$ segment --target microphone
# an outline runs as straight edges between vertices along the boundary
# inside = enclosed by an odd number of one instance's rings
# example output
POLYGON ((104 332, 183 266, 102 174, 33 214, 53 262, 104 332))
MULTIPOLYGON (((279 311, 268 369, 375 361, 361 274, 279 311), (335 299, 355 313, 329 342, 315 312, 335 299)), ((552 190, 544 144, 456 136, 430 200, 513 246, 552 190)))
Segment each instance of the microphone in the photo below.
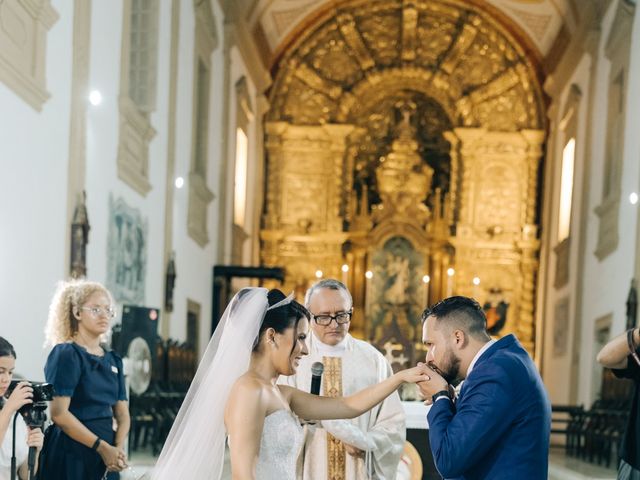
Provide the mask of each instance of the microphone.
POLYGON ((324 365, 320 362, 314 362, 311 367, 312 378, 311 381, 310 393, 314 395, 319 395, 320 391, 321 379, 324 369, 324 365))

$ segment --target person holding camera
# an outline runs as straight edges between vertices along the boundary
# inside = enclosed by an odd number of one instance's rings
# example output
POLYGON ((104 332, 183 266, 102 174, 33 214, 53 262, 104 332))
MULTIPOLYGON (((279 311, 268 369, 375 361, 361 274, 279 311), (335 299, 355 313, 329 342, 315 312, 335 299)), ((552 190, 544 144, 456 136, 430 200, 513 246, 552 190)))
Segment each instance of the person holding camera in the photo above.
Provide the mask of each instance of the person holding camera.
MULTIPOLYGON (((16 417, 16 413, 25 405, 32 404, 33 390, 28 382, 19 382, 7 398, 5 397, 13 376, 16 359, 16 354, 12 345, 4 338, 0 336, 0 480, 9 480, 11 476, 11 459, 13 452, 12 442, 14 418, 16 418, 16 439, 15 449, 16 465, 18 478, 27 480, 28 476, 28 469, 27 460, 29 447, 35 447, 38 453, 42 447, 44 437, 40 428, 28 428, 20 414, 16 417)), ((37 459, 33 472, 37 472, 37 459)))
POLYGON ((124 380, 122 358, 102 345, 103 336, 109 331, 111 320, 114 316, 113 300, 109 291, 101 284, 85 280, 74 280, 60 284, 51 302, 46 332, 47 342, 54 345, 45 365, 45 379, 54 386, 55 392, 51 407, 51 416, 54 423, 46 433, 47 440, 42 453, 40 480, 114 480, 119 478, 119 472, 127 467, 127 456, 124 450, 124 444, 130 428, 130 420, 124 380), (117 423, 117 430, 113 430, 113 419, 117 423))

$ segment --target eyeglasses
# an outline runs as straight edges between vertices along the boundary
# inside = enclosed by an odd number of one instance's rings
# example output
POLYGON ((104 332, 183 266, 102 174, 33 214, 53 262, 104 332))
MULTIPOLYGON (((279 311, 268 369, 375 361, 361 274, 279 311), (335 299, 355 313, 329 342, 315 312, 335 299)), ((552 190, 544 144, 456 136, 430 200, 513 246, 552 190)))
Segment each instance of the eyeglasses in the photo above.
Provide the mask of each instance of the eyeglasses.
POLYGON ((115 317, 115 310, 110 307, 106 308, 98 307, 92 306, 94 307, 84 307, 84 306, 80 309, 88 311, 95 317, 103 315, 108 318, 111 319, 115 317))
POLYGON ((350 321, 352 314, 352 310, 345 312, 340 312, 334 315, 326 314, 312 315, 315 321, 318 325, 325 326, 329 326, 334 319, 338 325, 346 324, 350 321))

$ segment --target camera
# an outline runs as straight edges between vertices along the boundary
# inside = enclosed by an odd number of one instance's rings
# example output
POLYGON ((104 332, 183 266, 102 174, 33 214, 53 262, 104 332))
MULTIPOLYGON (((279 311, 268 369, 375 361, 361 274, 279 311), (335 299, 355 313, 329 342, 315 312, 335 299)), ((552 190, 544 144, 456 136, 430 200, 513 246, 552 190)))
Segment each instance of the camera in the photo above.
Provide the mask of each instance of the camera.
MULTIPOLYGON (((46 420, 46 416, 47 402, 53 400, 54 390, 53 385, 42 382, 28 382, 33 390, 33 403, 24 405, 19 410, 20 414, 24 417, 25 422, 29 427, 42 429, 46 420)), ((9 397, 17 385, 25 380, 12 380, 4 396, 9 397)))

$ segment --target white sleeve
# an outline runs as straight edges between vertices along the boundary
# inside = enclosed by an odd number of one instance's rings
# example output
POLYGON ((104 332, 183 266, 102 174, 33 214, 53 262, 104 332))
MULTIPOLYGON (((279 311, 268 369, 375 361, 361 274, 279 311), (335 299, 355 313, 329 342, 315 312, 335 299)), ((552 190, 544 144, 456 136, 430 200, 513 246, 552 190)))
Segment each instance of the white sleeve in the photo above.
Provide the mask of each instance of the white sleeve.
POLYGON ((374 440, 357 426, 347 420, 325 420, 320 422, 322 428, 335 437, 345 443, 364 451, 373 451, 376 447, 374 440))

